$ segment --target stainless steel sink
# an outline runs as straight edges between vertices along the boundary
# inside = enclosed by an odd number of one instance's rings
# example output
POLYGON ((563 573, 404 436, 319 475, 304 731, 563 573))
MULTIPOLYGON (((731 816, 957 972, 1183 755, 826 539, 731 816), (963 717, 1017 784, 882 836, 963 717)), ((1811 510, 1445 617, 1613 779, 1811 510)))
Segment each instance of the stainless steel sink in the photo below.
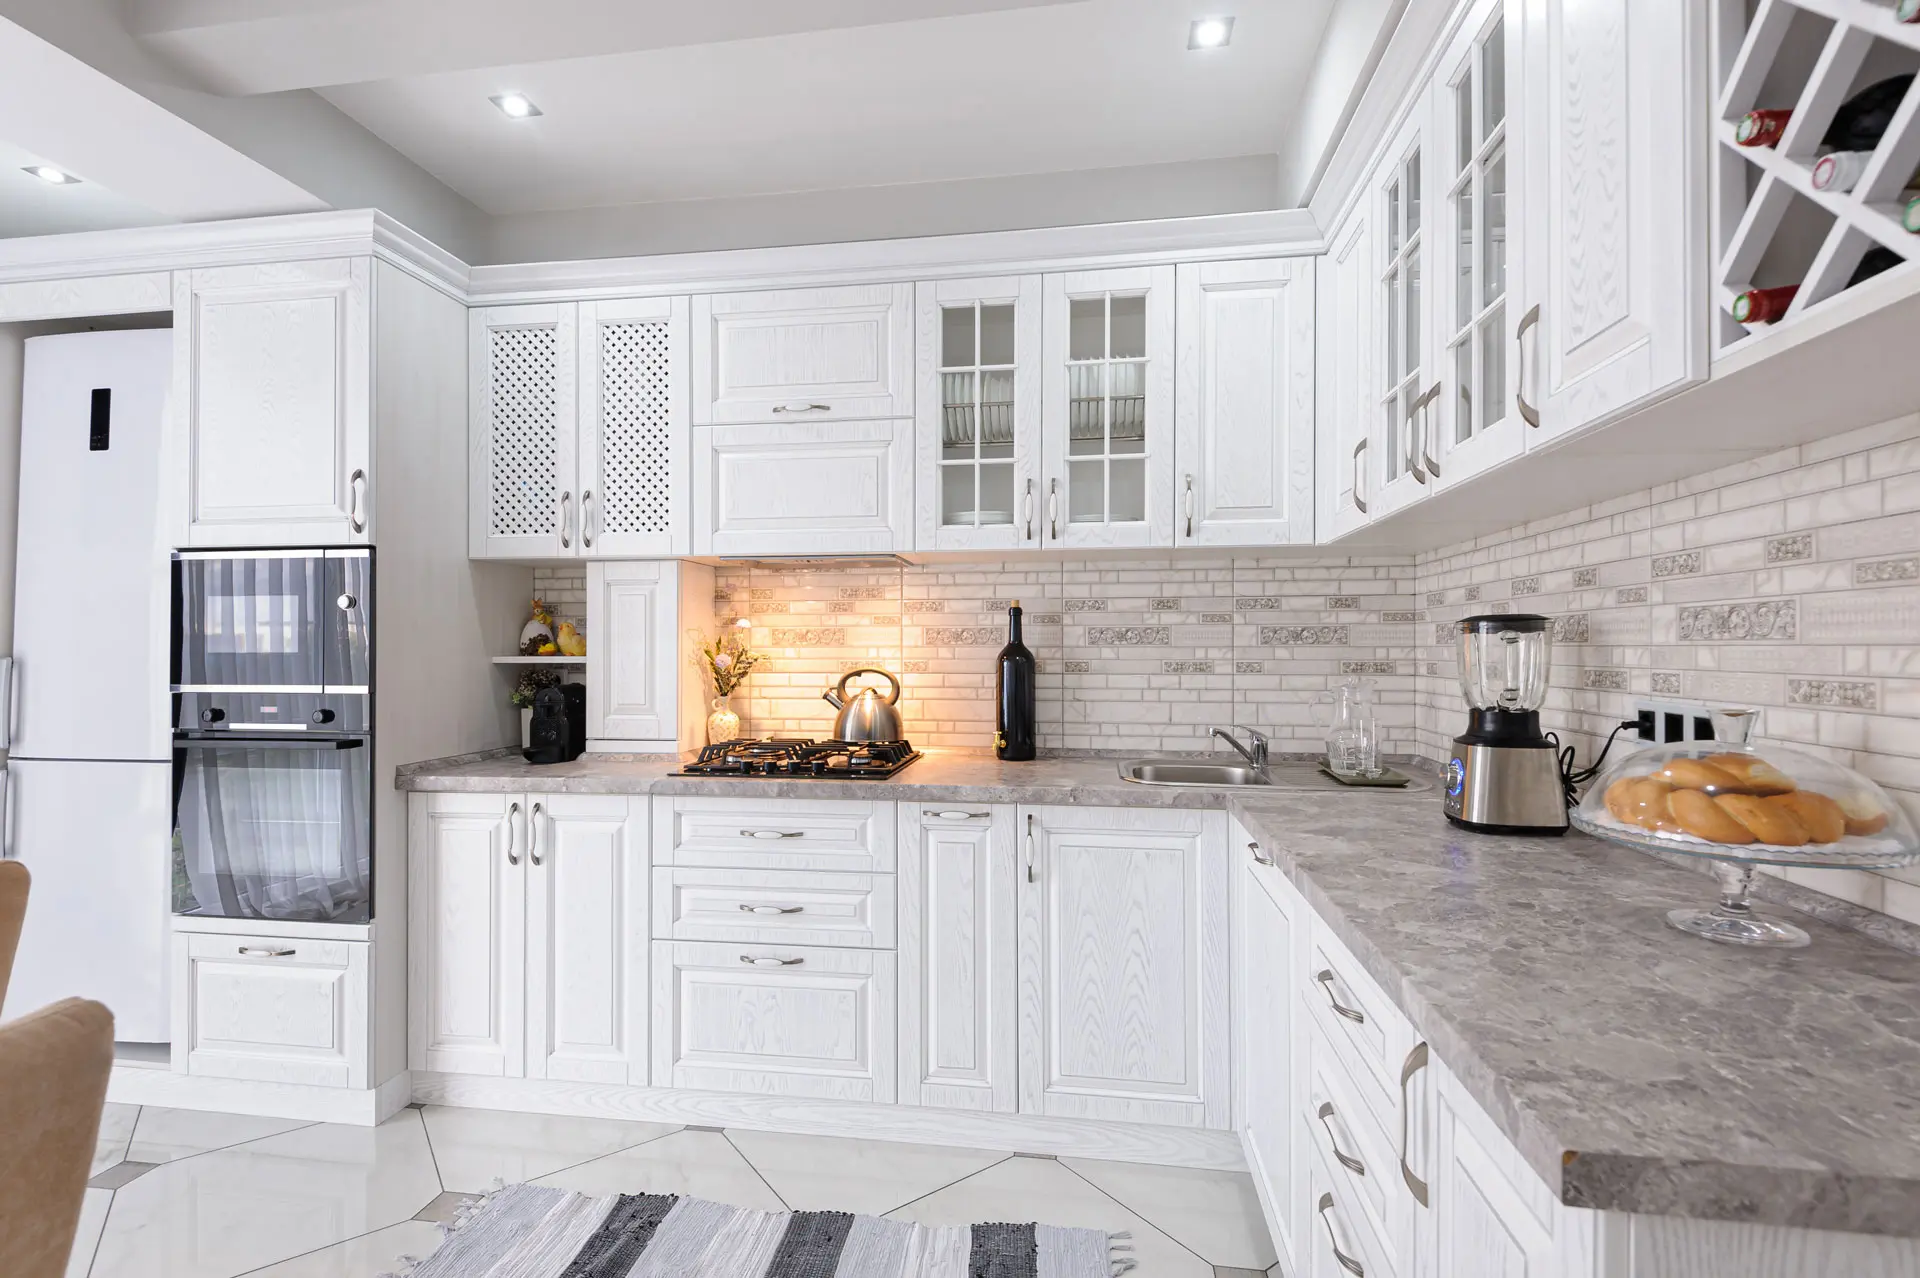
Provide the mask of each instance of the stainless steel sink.
POLYGON ((1267 774, 1244 764, 1216 763, 1169 759, 1145 759, 1127 762, 1120 766, 1121 777, 1126 781, 1151 785, 1214 788, 1271 785, 1271 779, 1267 774))

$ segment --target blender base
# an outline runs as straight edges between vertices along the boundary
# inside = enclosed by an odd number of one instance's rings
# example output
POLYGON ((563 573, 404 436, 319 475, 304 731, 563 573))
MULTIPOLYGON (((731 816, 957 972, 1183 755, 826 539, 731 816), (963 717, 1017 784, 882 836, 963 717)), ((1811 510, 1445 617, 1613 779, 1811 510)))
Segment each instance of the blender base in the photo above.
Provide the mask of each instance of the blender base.
POLYGON ((1558 837, 1566 834, 1569 828, 1565 825, 1549 826, 1510 825, 1475 822, 1447 813, 1447 820, 1456 827, 1478 833, 1509 835, 1558 837))

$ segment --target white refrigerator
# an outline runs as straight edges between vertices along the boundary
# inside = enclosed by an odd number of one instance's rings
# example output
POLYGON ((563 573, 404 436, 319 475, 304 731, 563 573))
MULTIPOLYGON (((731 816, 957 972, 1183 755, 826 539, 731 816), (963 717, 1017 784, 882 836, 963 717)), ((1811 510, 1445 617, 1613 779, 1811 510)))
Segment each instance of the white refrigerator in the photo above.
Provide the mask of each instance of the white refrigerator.
POLYGON ((170 571, 162 498, 162 460, 172 349, 169 329, 50 335, 25 342, 12 679, 7 703, 4 823, 0 825, 0 854, 24 862, 32 874, 26 920, 0 1019, 9 1019, 69 995, 97 999, 114 1012, 117 1041, 162 1043, 169 1038, 166 972, 171 903, 172 763, 169 682, 170 571))

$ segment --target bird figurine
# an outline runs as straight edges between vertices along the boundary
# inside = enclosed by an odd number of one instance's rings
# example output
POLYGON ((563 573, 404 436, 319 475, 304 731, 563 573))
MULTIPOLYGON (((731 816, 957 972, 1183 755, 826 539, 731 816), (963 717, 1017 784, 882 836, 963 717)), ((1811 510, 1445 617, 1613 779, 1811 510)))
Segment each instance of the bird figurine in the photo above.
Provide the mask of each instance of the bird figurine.
POLYGON ((586 655, 586 640, 573 623, 564 621, 559 624, 556 639, 560 653, 567 656, 581 657, 586 655))

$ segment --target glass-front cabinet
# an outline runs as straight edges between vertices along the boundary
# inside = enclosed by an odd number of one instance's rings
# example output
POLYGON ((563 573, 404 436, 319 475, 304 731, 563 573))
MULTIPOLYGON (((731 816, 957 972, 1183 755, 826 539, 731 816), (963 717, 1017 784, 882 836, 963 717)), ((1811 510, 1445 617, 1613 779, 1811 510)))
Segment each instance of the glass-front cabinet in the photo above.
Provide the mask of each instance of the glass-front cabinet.
POLYGON ((1045 543, 1045 506, 1037 470, 1041 424, 1041 346, 1042 276, 1028 276, 924 282, 916 289, 918 386, 917 547, 944 550, 1039 547, 1045 543))
POLYGON ((1508 112, 1523 99, 1518 90, 1523 14, 1507 15, 1510 0, 1482 0, 1473 7, 1442 64, 1434 90, 1435 152, 1442 158, 1445 193, 1440 210, 1446 232, 1435 245, 1448 285, 1434 308, 1444 352, 1441 368, 1447 389, 1430 407, 1426 422, 1431 433, 1422 440, 1421 464, 1442 488, 1469 478, 1522 453, 1524 429, 1516 398, 1519 361, 1514 356, 1514 332, 1520 318, 1509 301, 1509 266, 1521 260, 1514 250, 1508 193, 1521 188, 1516 170, 1524 155, 1508 112))
POLYGON ((1046 546, 1135 546, 1172 544, 1174 500, 1172 490, 1175 268, 1163 266, 1048 275, 1045 280, 1045 385, 1043 446, 1036 531, 1044 531, 1046 546))
POLYGON ((1376 382, 1376 455, 1371 466, 1378 488, 1370 513, 1376 519, 1426 496, 1432 490, 1424 437, 1440 387, 1431 364, 1426 282, 1431 234, 1427 226, 1429 168, 1426 155, 1428 117, 1418 99, 1376 169, 1372 190, 1377 212, 1378 287, 1381 299, 1380 372, 1376 382))

